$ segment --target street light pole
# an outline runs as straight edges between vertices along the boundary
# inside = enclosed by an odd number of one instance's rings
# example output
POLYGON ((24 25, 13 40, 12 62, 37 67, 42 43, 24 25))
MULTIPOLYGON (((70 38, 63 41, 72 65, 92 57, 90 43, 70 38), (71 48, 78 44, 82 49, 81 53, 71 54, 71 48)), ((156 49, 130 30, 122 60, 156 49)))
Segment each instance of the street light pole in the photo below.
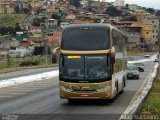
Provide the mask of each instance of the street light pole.
MULTIPOLYGON (((46 67, 48 64, 48 44, 47 44, 46 45, 46 67)), ((46 40, 46 44, 47 42, 46 40)))
POLYGON ((160 76, 160 30, 159 28, 158 39, 158 43, 159 49, 158 56, 157 56, 159 60, 159 62, 158 73, 160 76))
POLYGON ((48 64, 48 46, 47 39, 45 39, 45 59, 46 67, 48 64))
MULTIPOLYGON (((49 32, 45 33, 45 40, 44 38, 45 42, 45 61, 47 67, 48 64, 48 42, 47 35, 48 37, 48 33, 49 32)), ((45 30, 48 30, 49 26, 48 28, 49 24, 48 21, 49 23, 48 19, 47 22, 45 30)))

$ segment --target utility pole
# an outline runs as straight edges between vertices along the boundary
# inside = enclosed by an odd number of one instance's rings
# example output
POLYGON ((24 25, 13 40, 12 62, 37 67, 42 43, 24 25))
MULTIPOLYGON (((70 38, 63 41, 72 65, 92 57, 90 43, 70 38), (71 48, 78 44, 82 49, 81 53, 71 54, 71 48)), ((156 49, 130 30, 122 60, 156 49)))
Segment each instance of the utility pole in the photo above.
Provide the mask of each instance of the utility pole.
POLYGON ((159 27, 158 40, 158 45, 159 49, 158 56, 157 56, 159 60, 158 75, 160 75, 160 27, 159 27))
POLYGON ((44 61, 45 59, 45 64, 47 67, 48 63, 48 47, 47 42, 46 33, 43 33, 43 38, 44 52, 44 56, 42 57, 45 57, 44 61))
POLYGON ((48 43, 46 38, 45 43, 45 48, 46 58, 45 56, 46 60, 45 58, 46 62, 46 67, 48 64, 48 43))
POLYGON ((4 15, 5 17, 4 13, 5 15, 4 10, 4 5, 5 7, 4 2, 3 0, 1 1, 2 3, 1 2, 2 6, 2 18, 4 19, 5 18, 4 15))
MULTIPOLYGON (((48 39, 46 37, 45 42, 45 54, 47 55, 45 55, 46 67, 48 64, 48 39)), ((46 26, 47 30, 46 28, 47 32, 46 34, 48 34, 45 36, 48 36, 49 23, 49 20, 47 20, 47 28, 46 26)))

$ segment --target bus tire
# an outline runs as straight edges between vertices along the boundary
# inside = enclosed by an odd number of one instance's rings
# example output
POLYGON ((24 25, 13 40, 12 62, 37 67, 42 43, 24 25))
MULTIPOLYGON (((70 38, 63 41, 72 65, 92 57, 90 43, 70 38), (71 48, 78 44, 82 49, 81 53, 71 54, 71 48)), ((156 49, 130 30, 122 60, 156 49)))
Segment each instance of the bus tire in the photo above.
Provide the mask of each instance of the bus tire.
POLYGON ((116 96, 117 95, 119 91, 118 88, 119 90, 118 82, 117 80, 116 92, 116 96))
POLYGON ((112 97, 114 98, 107 100, 111 103, 113 103, 115 99, 115 97, 112 97))
POLYGON ((121 89, 120 93, 121 95, 124 91, 125 83, 123 79, 122 87, 122 91, 121 89))
POLYGON ((125 77, 123 78, 124 86, 125 88, 126 86, 126 82, 127 78, 125 77))
POLYGON ((74 99, 68 99, 68 102, 72 104, 76 102, 75 101, 74 99))

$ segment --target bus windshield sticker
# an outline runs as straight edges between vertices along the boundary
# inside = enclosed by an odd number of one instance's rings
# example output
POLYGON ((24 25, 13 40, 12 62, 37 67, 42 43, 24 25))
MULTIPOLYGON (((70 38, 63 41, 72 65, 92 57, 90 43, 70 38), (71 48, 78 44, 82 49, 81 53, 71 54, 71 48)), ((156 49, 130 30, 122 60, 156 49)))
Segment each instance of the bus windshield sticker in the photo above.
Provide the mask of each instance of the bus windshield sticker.
POLYGON ((82 57, 80 56, 68 56, 69 59, 80 59, 82 57))
POLYGON ((87 59, 103 59, 103 56, 86 56, 87 59))

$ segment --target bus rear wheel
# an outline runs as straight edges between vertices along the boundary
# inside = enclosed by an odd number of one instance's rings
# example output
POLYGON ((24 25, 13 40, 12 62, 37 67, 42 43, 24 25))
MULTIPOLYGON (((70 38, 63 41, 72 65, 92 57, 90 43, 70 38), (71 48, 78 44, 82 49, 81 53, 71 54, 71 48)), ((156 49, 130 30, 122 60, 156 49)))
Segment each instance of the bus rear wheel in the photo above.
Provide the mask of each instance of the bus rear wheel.
POLYGON ((113 103, 115 99, 115 97, 112 97, 114 98, 107 100, 111 103, 113 103))

